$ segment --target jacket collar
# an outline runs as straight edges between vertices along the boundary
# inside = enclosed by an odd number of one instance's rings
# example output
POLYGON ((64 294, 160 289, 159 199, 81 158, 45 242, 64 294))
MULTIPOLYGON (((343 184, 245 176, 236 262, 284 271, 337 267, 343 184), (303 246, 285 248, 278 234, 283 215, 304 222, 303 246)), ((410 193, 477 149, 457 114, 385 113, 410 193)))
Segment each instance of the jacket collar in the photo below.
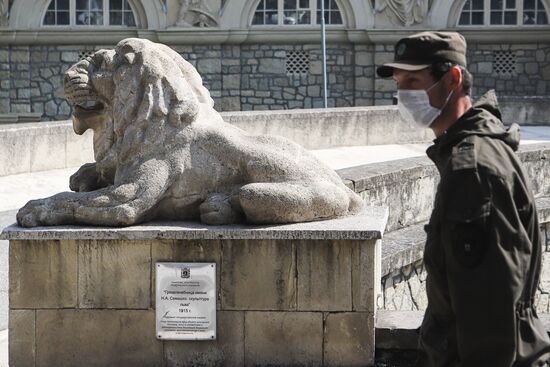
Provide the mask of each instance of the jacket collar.
POLYGON ((518 149, 520 137, 518 124, 513 124, 507 131, 501 121, 501 114, 496 96, 494 90, 490 90, 473 104, 471 108, 464 113, 443 135, 434 140, 434 144, 428 148, 427 154, 436 164, 440 161, 441 155, 449 154, 452 147, 465 138, 472 135, 481 136, 486 136, 502 140, 514 150, 518 149))

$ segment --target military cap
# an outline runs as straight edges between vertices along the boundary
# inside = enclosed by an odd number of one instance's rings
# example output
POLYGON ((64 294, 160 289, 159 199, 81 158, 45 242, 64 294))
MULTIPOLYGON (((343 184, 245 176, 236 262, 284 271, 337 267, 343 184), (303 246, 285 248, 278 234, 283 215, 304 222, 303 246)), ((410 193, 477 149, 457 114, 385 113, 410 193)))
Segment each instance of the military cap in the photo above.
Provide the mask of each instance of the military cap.
POLYGON ((400 39, 395 46, 394 61, 391 63, 387 63, 377 68, 377 74, 384 78, 392 76, 394 68, 412 71, 422 70, 430 66, 436 62, 448 62, 466 67, 466 42, 464 38, 461 34, 454 32, 422 32, 400 39))

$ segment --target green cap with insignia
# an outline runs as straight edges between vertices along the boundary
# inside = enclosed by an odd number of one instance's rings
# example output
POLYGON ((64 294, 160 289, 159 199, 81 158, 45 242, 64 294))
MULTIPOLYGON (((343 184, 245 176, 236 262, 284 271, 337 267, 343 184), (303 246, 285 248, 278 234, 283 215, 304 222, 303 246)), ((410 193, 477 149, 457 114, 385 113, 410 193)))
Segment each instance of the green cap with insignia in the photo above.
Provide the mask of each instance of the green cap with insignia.
POLYGON ((399 40, 395 46, 394 62, 387 63, 377 68, 377 74, 384 78, 392 76, 394 68, 411 71, 415 71, 424 69, 436 62, 450 62, 454 64, 466 67, 466 42, 464 38, 461 34, 454 32, 421 32, 399 40))

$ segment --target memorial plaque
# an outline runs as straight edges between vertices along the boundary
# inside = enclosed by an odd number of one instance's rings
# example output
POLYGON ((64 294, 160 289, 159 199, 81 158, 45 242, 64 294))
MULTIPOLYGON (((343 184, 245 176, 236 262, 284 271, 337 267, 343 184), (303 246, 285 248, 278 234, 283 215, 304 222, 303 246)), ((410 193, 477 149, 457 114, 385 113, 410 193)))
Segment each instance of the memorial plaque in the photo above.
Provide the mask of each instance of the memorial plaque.
POLYGON ((214 340, 216 336, 216 263, 156 263, 156 330, 158 339, 181 340, 214 340))

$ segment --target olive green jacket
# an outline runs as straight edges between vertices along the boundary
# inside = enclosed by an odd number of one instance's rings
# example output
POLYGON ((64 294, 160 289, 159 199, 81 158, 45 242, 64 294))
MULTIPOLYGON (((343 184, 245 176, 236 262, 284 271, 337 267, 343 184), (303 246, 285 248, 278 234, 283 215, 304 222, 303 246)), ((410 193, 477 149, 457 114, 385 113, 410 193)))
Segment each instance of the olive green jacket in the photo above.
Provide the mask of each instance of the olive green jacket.
POLYGON ((421 330, 419 360, 416 366, 507 367, 539 366, 541 362, 550 358, 550 340, 536 314, 533 304, 541 267, 541 240, 536 208, 528 179, 516 154, 519 143, 519 127, 515 124, 507 130, 503 126, 494 91, 484 96, 439 138, 427 151, 428 156, 434 161, 441 175, 433 211, 427 230, 428 235, 425 250, 424 261, 428 274, 427 283, 428 307, 421 330))

